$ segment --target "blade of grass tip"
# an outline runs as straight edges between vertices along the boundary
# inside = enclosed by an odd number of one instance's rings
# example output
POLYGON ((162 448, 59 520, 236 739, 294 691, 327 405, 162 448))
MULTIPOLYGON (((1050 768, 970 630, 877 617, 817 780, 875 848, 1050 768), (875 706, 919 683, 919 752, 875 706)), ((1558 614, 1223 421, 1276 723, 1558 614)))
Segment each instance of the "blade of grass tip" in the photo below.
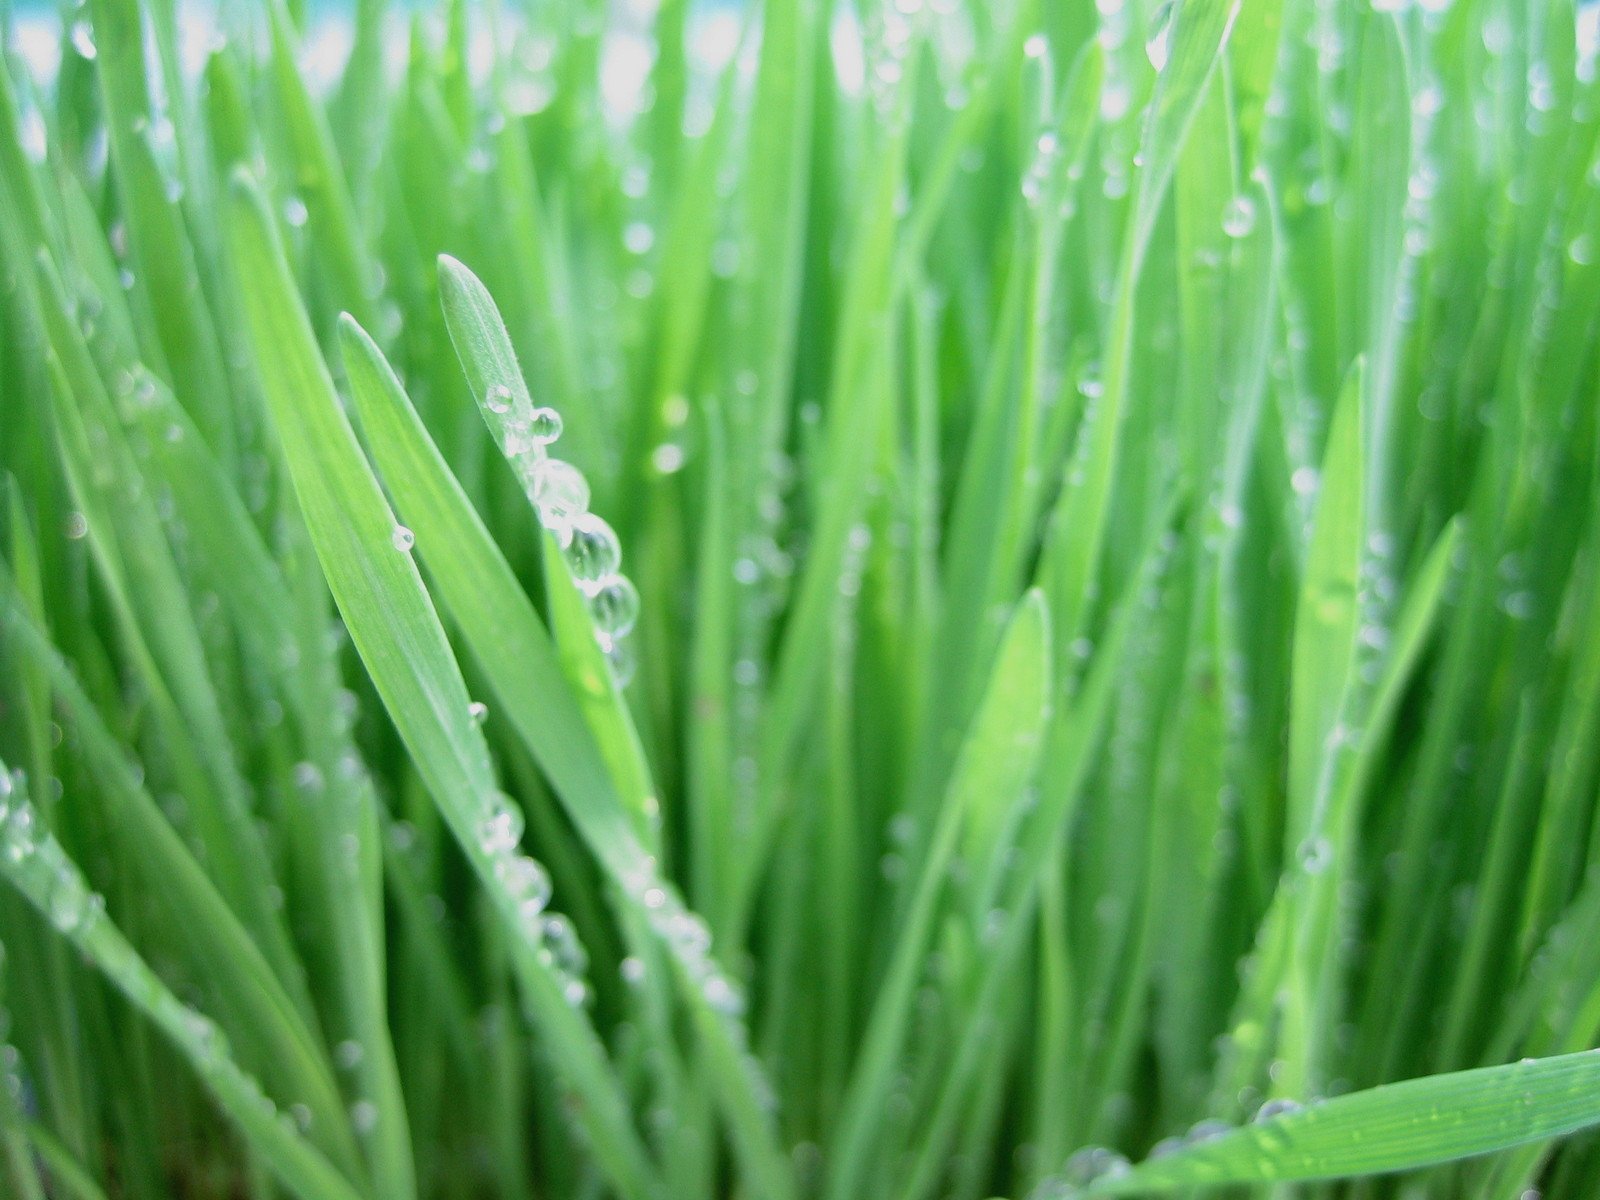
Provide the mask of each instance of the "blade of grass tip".
MULTIPOLYGON (((560 536, 541 537, 546 588, 558 659, 558 675, 575 695, 617 792, 623 797, 647 848, 660 848, 660 814, 657 793, 639 736, 620 692, 628 670, 622 641, 634 616, 624 611, 601 627, 600 615, 611 602, 637 610, 637 595, 621 573, 621 545, 610 525, 596 514, 582 510, 560 524, 560 536)), ((515 421, 535 421, 534 410, 518 401, 528 393, 499 313, 483 285, 463 265, 447 256, 440 260, 441 290, 448 329, 463 354, 492 344, 499 349, 486 363, 464 368, 490 426, 510 453, 515 421), (508 412, 497 412, 494 399, 507 392, 511 398, 508 412)), ((379 360, 369 378, 368 396, 388 398, 387 416, 402 421, 412 409, 387 364, 379 360)), ((346 326, 345 333, 355 337, 369 363, 376 349, 360 330, 346 326)), ((414 454, 426 452, 425 433, 413 421, 409 430, 414 454)), ((447 476, 438 480, 439 489, 451 491, 447 468, 435 453, 427 465, 447 476)), ((539 504, 541 479, 525 479, 531 503, 539 504)), ((547 469, 565 467, 547 458, 547 469)))
MULTIPOLYGON (((574 681, 580 715, 600 737, 601 776, 609 765, 612 781, 598 789, 577 783, 576 770, 593 771, 593 739, 565 740, 525 701, 529 677, 513 680, 487 653, 486 635, 494 628, 471 611, 487 596, 499 599, 512 615, 496 624, 538 639, 542 656, 548 657, 542 626, 426 437, 398 383, 379 359, 371 376, 384 386, 367 389, 380 417, 378 454, 401 490, 414 490, 414 481, 424 476, 447 495, 421 518, 459 518, 464 527, 429 560, 451 575, 447 557, 468 539, 494 582, 471 593, 442 582, 445 596, 507 702, 510 718, 546 767, 564 804, 629 907, 623 914, 630 937, 652 928, 664 935, 690 1004, 699 1012, 713 996, 720 1007, 737 1008, 739 995, 711 958, 696 945, 703 926, 657 878, 657 866, 638 838, 657 843, 658 805, 639 741, 597 639, 599 630, 589 608, 611 591, 631 596, 631 586, 616 575, 621 550, 606 522, 581 511, 556 522, 571 540, 564 553, 553 537, 545 538, 545 576, 561 654, 543 691, 570 708, 568 678, 574 681), (626 815, 611 805, 603 815, 594 803, 597 795, 615 795, 619 784, 628 803, 626 815), (586 600, 573 585, 573 569, 583 575, 594 596, 586 600), (406 469, 400 455, 420 453, 425 461, 406 469), (623 829, 612 816, 631 817, 636 830, 623 829), (658 898, 655 907, 640 902, 646 895, 658 898)), ((441 294, 449 329, 471 387, 498 442, 514 460, 542 513, 554 512, 537 479, 557 465, 521 443, 535 415, 496 305, 476 277, 454 259, 440 261, 441 294)), ((743 1074, 715 1079, 733 1088, 732 1114, 758 1111, 752 1083, 743 1074)), ((770 1136, 759 1154, 770 1173, 780 1159, 770 1136)), ((715 1023, 711 1037, 745 1036, 729 1015, 726 1029, 715 1023)), ((659 958, 652 946, 642 944, 631 951, 648 963, 659 958)), ((647 970, 648 991, 654 993, 663 974, 647 970)), ((620 626, 606 635, 616 653, 620 626)), ((540 410, 542 422, 554 425, 549 410, 540 410)))
POLYGON ((916 883, 834 1127, 824 1194, 831 1200, 848 1200, 859 1195, 884 1123, 896 1066, 908 1031, 908 1017, 949 870, 966 824, 992 804, 1009 805, 1030 779, 1040 751, 1048 706, 1049 614, 1041 594, 1034 589, 1020 601, 1003 638, 986 692, 975 714, 918 872, 916 883), (993 780, 1003 781, 994 798, 989 795, 993 780))
POLYGON ((1257 950, 1235 1006, 1229 1050, 1219 1074, 1219 1095, 1227 1096, 1257 1081, 1275 1049, 1285 1064, 1275 1079, 1278 1095, 1303 1096, 1322 1084, 1325 1045, 1318 1007, 1325 998, 1310 994, 1316 917, 1329 918, 1325 907, 1307 901, 1333 873, 1332 809, 1355 745, 1347 725, 1359 619, 1358 592, 1364 529, 1362 432, 1364 367, 1358 358, 1347 374, 1325 448, 1321 485, 1296 611, 1292 650, 1285 846, 1289 864, 1257 933, 1257 950))
MULTIPOLYGON (((948 754, 970 712, 999 631, 987 617, 1017 586, 1017 577, 1031 548, 1042 479, 1057 476, 1059 463, 1040 460, 1041 427, 1061 419, 1060 412, 1074 406, 1048 391, 1052 372, 1050 327, 1058 318, 1059 271, 1067 199, 1095 128, 1105 57, 1093 43, 1076 58, 1055 111, 1043 118, 1025 188, 1027 235, 1021 235, 995 329, 984 386, 960 468, 943 543, 947 549, 941 571, 944 591, 931 656, 930 719, 916 750, 922 766, 912 790, 913 803, 938 799, 929 787, 949 768, 948 754), (1010 348, 1020 342, 1020 367, 1010 348)), ((1024 27, 1011 31, 1019 60, 1024 27)))
MULTIPOLYGON (((1198 204, 1186 200, 1182 180, 1213 165, 1190 145, 1181 157, 1176 188, 1180 235, 1224 264, 1213 291, 1203 270, 1198 282, 1179 281, 1185 331, 1216 342, 1199 351, 1217 390, 1214 395, 1190 392, 1194 457, 1184 475, 1197 483, 1212 479, 1200 524, 1205 543, 1219 548, 1198 562, 1190 634, 1187 693, 1181 702, 1185 743, 1168 761, 1186 829, 1170 865, 1157 1025, 1170 1105, 1198 1107, 1211 1080, 1211 1035, 1226 1024, 1229 980, 1205 967, 1217 958, 1223 922, 1239 899, 1225 883, 1229 857, 1222 850, 1231 820, 1216 801, 1226 787, 1237 788, 1247 750, 1245 723, 1229 714, 1244 711, 1245 668, 1251 641, 1241 614, 1249 610, 1234 585, 1244 534, 1244 475, 1255 447, 1274 312, 1272 279, 1275 231, 1266 190, 1257 182, 1238 192, 1263 215, 1241 238, 1227 238, 1222 221, 1233 184, 1232 173, 1219 173, 1213 185, 1200 187, 1198 204)), ((1224 130, 1213 132, 1212 154, 1224 130)))
MULTIPOLYGON (((1017 839, 1018 858, 1008 882, 1006 909, 1019 914, 1036 889, 1048 896, 1051 889, 1065 890, 1066 865, 1058 856, 1061 839, 1076 820, 1108 726, 1144 614, 1133 599, 1154 589, 1171 556, 1165 538, 1178 527, 1189 498, 1181 491, 1171 498, 1140 552, 1138 568, 1108 611, 1114 614, 1084 676, 1070 693, 1059 686, 1039 773, 1038 803, 1017 839)), ((1061 940, 1058 973, 1040 976, 1041 1002, 1058 1014, 1059 1025, 1039 1028, 1040 1061, 1057 1062, 1074 1051, 1078 1039, 1068 1015, 1076 1010, 1078 981, 1073 926, 1066 913, 1046 914, 1046 931, 1058 926, 1061 940)), ((1043 1149, 1057 1151, 1041 1161, 1055 1161, 1066 1151, 1064 1127, 1083 1085, 1078 1071, 1050 1075, 1040 1080, 1034 1106, 1033 1141, 1043 1149)))
MULTIPOLYGON (((346 364, 355 381, 353 393, 376 462, 402 513, 411 521, 442 602, 462 630, 502 703, 592 850, 620 881, 636 876, 656 837, 658 802, 645 764, 615 740, 604 748, 585 715, 584 703, 563 671, 560 652, 379 351, 360 327, 346 320, 340 327, 346 364)), ((448 328, 472 392, 482 405, 530 415, 534 408, 493 300, 469 269, 447 257, 440 259, 440 291, 448 328)))
POLYGON ((245 309, 258 370, 300 504, 331 591, 357 650, 429 791, 504 923, 526 1003, 565 1082, 581 1099, 576 1112, 596 1160, 620 1194, 633 1200, 655 1195, 654 1168, 631 1117, 623 1088, 587 1015, 573 1003, 574 984, 543 945, 543 868, 515 851, 520 834, 514 815, 499 795, 489 755, 448 642, 409 552, 415 535, 395 521, 338 400, 260 193, 246 175, 235 174, 230 193, 230 247, 245 287, 245 309))
POLYGON ((302 1200, 362 1200, 362 1194, 298 1134, 289 1115, 279 1113, 255 1080, 238 1067, 222 1034, 211 1021, 179 1001, 104 913, 103 901, 89 886, 53 836, 42 831, 24 785, 0 762, 0 873, 138 1009, 164 1033, 195 1071, 250 1148, 261 1157, 289 1191, 302 1200))
POLYGON ((1044 1195, 1121 1196, 1245 1184, 1267 1184, 1337 1179, 1410 1170, 1551 1139, 1600 1124, 1600 1051, 1590 1051, 1404 1081, 1345 1095, 1263 1120, 1098 1180, 1080 1192, 1058 1187, 1044 1195))
MULTIPOLYGON (((997 1068, 990 1054, 990 1024, 1016 980, 1010 965, 1018 962, 1030 938, 1040 936, 1029 917, 1043 903, 1047 921, 1060 921, 1066 906, 1061 902, 1052 915, 1050 873, 1094 765, 1094 753, 1110 714, 1115 684, 1123 677, 1126 652, 1142 614, 1134 604, 1114 605, 1116 615, 1102 640, 1080 689, 1054 718, 1052 728, 1070 731, 1065 738, 1048 743, 1040 766, 1039 803, 1012 832, 1007 874, 994 913, 1001 914, 1000 939, 979 962, 963 1030, 938 1087, 936 1100, 921 1126, 924 1137, 903 1177, 897 1194, 905 1200, 916 1200, 933 1189, 974 1080, 985 1065, 997 1068)), ((1179 506, 1170 506, 1142 554, 1129 584, 1129 596, 1150 588, 1165 557, 1160 538, 1171 528, 1179 506)), ((1043 1016, 1037 1022, 1039 1037, 1053 1041, 1071 1021, 1064 1010, 1056 1010, 1055 1020, 1043 1016)), ((1063 1114, 1066 1101, 1061 1090, 1050 1092, 1051 1111, 1063 1114)), ((1040 1130, 1031 1140, 1046 1154, 1040 1130)), ((1042 1062, 1060 1061, 1054 1055, 1035 1055, 1042 1062)))
MULTIPOLYGON (((1326 812, 1319 820, 1326 849, 1315 849, 1316 861, 1302 864, 1293 890, 1280 893, 1262 926, 1259 972, 1248 981, 1239 1008, 1250 1031, 1271 1027, 1265 1018, 1272 1003, 1287 1003, 1292 1011, 1309 1013, 1304 1022, 1283 1028, 1277 1048, 1282 1065, 1273 1072, 1273 1095, 1289 1098, 1321 1085, 1329 1067, 1339 1024, 1346 1019, 1339 982, 1349 953, 1349 914, 1340 906, 1356 870, 1357 835, 1362 814, 1361 801, 1374 776, 1379 757, 1391 737, 1400 701, 1438 616, 1460 534, 1460 523, 1452 521, 1434 542, 1402 604, 1393 639, 1360 719, 1361 730, 1351 751, 1330 750, 1316 785, 1325 793, 1326 812), (1301 1062, 1288 1039, 1298 1036, 1307 1062, 1301 1062), (1285 976, 1294 981, 1278 989, 1276 1000, 1267 997, 1285 976)), ((1220 1091, 1224 1097, 1259 1079, 1264 1059, 1274 1046, 1236 1025, 1232 1064, 1225 1070, 1220 1091)))
MULTIPOLYGON (((549 774, 569 815, 627 903, 662 937, 671 952, 681 992, 712 1057, 713 1073, 737 1146, 773 1196, 792 1187, 771 1118, 758 1099, 760 1089, 735 1047, 746 1039, 736 1014, 743 1005, 736 988, 701 942, 705 927, 666 886, 641 830, 655 839, 656 799, 642 751, 597 640, 591 614, 553 534, 544 538, 547 589, 562 648, 554 651, 536 613, 436 449, 386 359, 355 322, 341 322, 341 338, 354 395, 376 460, 416 533, 445 607, 453 615, 515 727, 549 774)), ((441 291, 450 329, 473 391, 498 433, 534 420, 534 411, 498 311, 483 285, 462 264, 441 259, 441 291)), ((604 574, 592 581, 607 586, 621 560, 613 535, 603 522, 574 520, 570 550, 593 535, 595 543, 579 555, 586 573, 603 566, 604 574)))
POLYGON ((1348 768, 1359 739, 1351 723, 1361 719, 1356 707, 1365 693, 1355 672, 1363 601, 1361 578, 1366 525, 1364 437, 1368 379, 1363 358, 1352 365, 1328 434, 1292 649, 1286 849, 1294 881, 1287 894, 1296 912, 1294 979, 1281 992, 1280 1055, 1286 1065, 1276 1080, 1284 1095, 1297 1096, 1324 1085, 1332 1034, 1325 1008, 1334 998, 1319 985, 1319 944, 1327 945, 1338 917, 1331 888, 1349 866, 1344 860, 1355 848, 1338 841, 1347 817, 1339 808, 1353 799, 1337 785, 1348 768))

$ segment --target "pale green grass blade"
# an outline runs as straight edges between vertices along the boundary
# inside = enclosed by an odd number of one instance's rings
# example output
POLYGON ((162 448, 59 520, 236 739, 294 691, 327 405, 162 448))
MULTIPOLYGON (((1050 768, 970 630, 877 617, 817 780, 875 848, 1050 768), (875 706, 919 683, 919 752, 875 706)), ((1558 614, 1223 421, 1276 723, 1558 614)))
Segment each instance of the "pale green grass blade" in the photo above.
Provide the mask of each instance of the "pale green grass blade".
POLYGON ((857 1195, 873 1140, 881 1126, 883 1107, 906 1033, 908 1010, 952 858, 958 851, 963 831, 998 806, 1013 804, 1032 775, 1043 743, 1048 706, 1046 671, 1050 658, 1050 621, 1042 595, 1031 590, 1017 606, 1004 637, 985 694, 971 724, 952 778, 917 868, 916 882, 893 957, 887 968, 837 1120, 837 1156, 830 1164, 826 1195, 838 1200, 857 1195))
MULTIPOLYGON (((668 893, 648 848, 658 819, 658 803, 641 748, 565 559, 551 537, 544 537, 546 578, 558 643, 542 688, 528 670, 529 657, 505 651, 534 646, 533 662, 550 653, 543 627, 431 445, 386 363, 359 330, 346 323, 343 337, 365 416, 370 414, 379 463, 391 462, 397 492, 429 487, 433 494, 403 503, 403 511, 417 513, 419 533, 434 525, 442 552, 438 572, 441 590, 503 698, 513 701, 510 715, 554 779, 585 839, 637 916, 664 936, 684 998, 708 1047, 713 1078, 724 1092, 724 1110, 739 1146, 775 1196, 791 1186, 769 1119, 756 1099, 756 1082, 735 1047, 747 1035, 729 1012, 734 986, 718 964, 694 944, 700 921, 668 893), (626 802, 608 814, 595 800, 608 793, 626 802), (521 635, 521 647, 495 647, 510 631, 521 635), (455 555, 477 566, 469 574, 454 565, 455 555), (582 779, 598 774, 607 781, 598 788, 582 779), (530 707, 530 693, 545 693, 530 707)), ((528 393, 498 311, 483 285, 462 265, 448 258, 440 264, 446 318, 473 391, 491 418, 500 395, 513 410, 528 393)))
POLYGON ((280 1089, 284 1103, 302 1104, 312 1115, 315 1139, 336 1162, 349 1170, 357 1160, 356 1146, 318 1034, 303 1024, 301 1015, 242 925, 148 793, 76 679, 14 603, 4 607, 4 626, 9 640, 46 673, 79 739, 94 782, 108 799, 112 834, 138 862, 144 884, 160 896, 169 925, 192 958, 191 965, 214 991, 241 1044, 249 1043, 248 1059, 269 1084, 280 1089))
POLYGON ((236 268, 249 281, 247 314, 266 393, 320 561, 352 638, 430 791, 510 932, 513 961, 528 1002, 569 1085, 585 1099, 578 1118, 588 1131, 594 1153, 622 1194, 633 1198, 652 1194, 651 1169, 607 1054, 584 1013, 570 1002, 559 968, 539 954, 539 933, 528 928, 514 884, 525 876, 499 835, 501 816, 492 767, 447 640, 411 558, 409 530, 401 534, 342 411, 277 244, 275 230, 258 194, 247 180, 235 179, 230 204, 230 240, 236 268))
POLYGON ((177 1047, 246 1139, 299 1200, 358 1200, 362 1195, 298 1134, 261 1090, 260 1085, 235 1064, 223 1036, 210 1021, 181 1002, 159 979, 104 913, 102 899, 90 891, 76 865, 68 859, 53 835, 38 829, 36 814, 23 786, 0 765, 0 806, 5 810, 0 826, 0 872, 177 1047))
POLYGON ((1413 1169, 1560 1136, 1600 1123, 1600 1052, 1588 1052, 1406 1081, 1331 1099, 1230 1132, 1098 1181, 1081 1193, 1088 1196, 1149 1194, 1220 1185, 1328 1179, 1413 1169))
MULTIPOLYGON (((378 349, 356 325, 343 323, 340 337, 358 411, 375 461, 434 576, 436 590, 496 690, 498 703, 545 771, 591 849, 620 880, 634 877, 643 867, 646 853, 642 832, 652 818, 650 790, 623 792, 612 774, 562 667, 557 648, 510 568, 442 458, 378 349)), ((478 395, 513 379, 523 387, 514 359, 501 363, 490 355, 509 352, 508 342, 472 344, 470 358, 484 377, 472 380, 478 395)), ((458 321, 461 330, 486 328, 478 322, 458 321)), ((525 520, 536 521, 530 505, 525 520)))

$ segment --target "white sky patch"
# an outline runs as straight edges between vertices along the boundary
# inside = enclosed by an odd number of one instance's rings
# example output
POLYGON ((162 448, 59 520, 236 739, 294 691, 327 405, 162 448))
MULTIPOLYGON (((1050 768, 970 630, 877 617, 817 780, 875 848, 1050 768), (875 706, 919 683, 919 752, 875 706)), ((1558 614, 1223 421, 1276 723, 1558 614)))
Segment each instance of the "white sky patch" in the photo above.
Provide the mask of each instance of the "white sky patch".
POLYGON ((315 94, 328 95, 334 90, 345 68, 354 40, 352 24, 347 20, 325 15, 317 18, 309 27, 306 35, 302 40, 299 61, 308 86, 315 94))
POLYGON ((1586 3, 1579 9, 1576 19, 1576 34, 1578 53, 1578 78, 1587 81, 1594 77, 1597 56, 1600 52, 1600 4, 1586 3))
POLYGON ((15 18, 14 35, 15 49, 26 65, 33 79, 41 83, 54 78, 59 67, 61 27, 57 16, 25 12, 15 18))
POLYGON ((712 73, 721 71, 733 57, 738 48, 742 23, 737 13, 731 9, 721 8, 692 19, 688 29, 688 39, 691 53, 697 64, 712 73))
POLYGON ((609 34, 604 41, 600 66, 602 98, 608 113, 615 119, 628 121, 639 112, 646 78, 652 66, 654 55, 651 42, 638 34, 629 32, 609 34))
POLYGON ((859 95, 864 91, 866 76, 865 51, 860 23, 847 6, 841 6, 830 30, 830 42, 838 85, 848 95, 859 95))

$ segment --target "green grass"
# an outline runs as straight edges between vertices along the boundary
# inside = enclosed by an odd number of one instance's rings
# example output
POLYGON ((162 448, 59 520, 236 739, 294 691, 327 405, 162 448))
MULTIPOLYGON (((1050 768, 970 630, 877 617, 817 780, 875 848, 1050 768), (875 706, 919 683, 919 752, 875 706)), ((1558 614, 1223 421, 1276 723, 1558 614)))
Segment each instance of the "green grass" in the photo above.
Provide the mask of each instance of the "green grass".
POLYGON ((37 74, 20 48, 36 16, 0 16, 0 1196, 22 1200, 706 1200, 925 1200, 1159 1194, 1372 1200, 1586 1200, 1600 1166, 1600 554, 1600 88, 1570 1, 1071 0, 764 0, 715 18, 692 2, 355 4, 351 55, 330 86, 310 68, 304 0, 223 6, 209 48, 165 0, 93 0, 63 13, 59 71, 37 74), (618 55, 650 51, 636 108, 617 106, 618 55))

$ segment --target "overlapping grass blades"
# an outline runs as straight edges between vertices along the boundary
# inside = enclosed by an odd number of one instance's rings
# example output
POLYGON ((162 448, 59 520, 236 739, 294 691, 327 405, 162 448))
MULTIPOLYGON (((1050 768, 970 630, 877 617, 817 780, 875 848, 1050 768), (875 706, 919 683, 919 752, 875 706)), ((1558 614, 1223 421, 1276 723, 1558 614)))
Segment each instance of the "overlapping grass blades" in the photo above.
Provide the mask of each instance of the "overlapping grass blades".
POLYGON ((1600 97, 1585 17, 1565 0, 966 2, 754 0, 735 15, 694 4, 353 5, 348 61, 328 67, 316 5, 222 6, 211 40, 166 2, 91 0, 61 22, 0 8, 0 758, 0 1136, 0 1193, 25 1197, 740 1197, 916 1200, 1230 1189, 1257 1196, 1587 1196, 1599 1171, 1594 1045, 1600 1038, 1600 391, 1600 97))

